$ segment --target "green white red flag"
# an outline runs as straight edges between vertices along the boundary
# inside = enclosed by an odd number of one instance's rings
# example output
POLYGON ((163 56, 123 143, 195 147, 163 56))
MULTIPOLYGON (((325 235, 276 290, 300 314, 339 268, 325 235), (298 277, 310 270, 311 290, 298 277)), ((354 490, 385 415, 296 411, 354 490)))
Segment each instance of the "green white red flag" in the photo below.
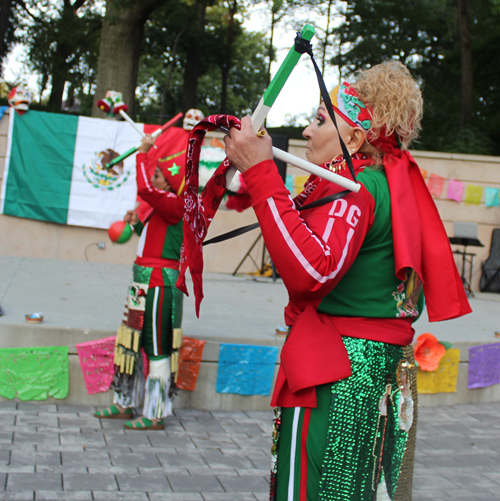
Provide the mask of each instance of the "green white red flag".
MULTIPOLYGON (((126 211, 133 208, 136 200, 135 155, 129 157, 109 171, 103 166, 114 157, 141 143, 141 135, 127 122, 42 112, 31 110, 21 116, 11 111, 10 117, 7 150, 0 201, 0 212, 8 215, 50 222, 107 229, 114 221, 122 219, 126 211)), ((173 155, 186 149, 187 132, 178 128, 170 128, 156 140, 155 158, 173 155)), ((152 132, 160 126, 137 124, 145 132, 152 132)))

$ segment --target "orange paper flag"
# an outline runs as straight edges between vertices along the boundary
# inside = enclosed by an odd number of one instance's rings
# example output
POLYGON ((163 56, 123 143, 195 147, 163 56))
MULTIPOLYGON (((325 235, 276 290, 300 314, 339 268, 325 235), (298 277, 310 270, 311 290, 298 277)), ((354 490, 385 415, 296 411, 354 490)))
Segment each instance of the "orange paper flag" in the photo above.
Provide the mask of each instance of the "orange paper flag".
POLYGON ((204 346, 206 343, 205 341, 184 337, 182 347, 180 348, 179 363, 179 370, 178 379, 176 384, 178 388, 183 390, 194 391, 201 364, 204 346))
POLYGON ((445 179, 445 178, 435 174, 431 174, 429 178, 428 185, 429 190, 432 195, 436 197, 440 196, 444 185, 445 179))

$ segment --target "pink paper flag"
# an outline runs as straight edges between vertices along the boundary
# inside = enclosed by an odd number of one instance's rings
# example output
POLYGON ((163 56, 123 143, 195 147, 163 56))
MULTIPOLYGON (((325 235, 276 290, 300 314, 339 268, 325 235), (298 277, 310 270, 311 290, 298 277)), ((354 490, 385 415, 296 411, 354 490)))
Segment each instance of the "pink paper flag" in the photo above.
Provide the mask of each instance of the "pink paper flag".
POLYGON ((114 372, 114 365, 113 361, 116 335, 110 337, 81 343, 76 345, 85 384, 89 395, 107 391, 111 384, 114 372))
POLYGON ((448 187, 448 198, 457 202, 461 202, 461 201, 465 187, 465 183, 451 179, 450 179, 448 187))
POLYGON ((428 185, 429 190, 432 195, 436 197, 440 196, 444 185, 445 179, 445 178, 435 174, 431 174, 429 178, 428 185))

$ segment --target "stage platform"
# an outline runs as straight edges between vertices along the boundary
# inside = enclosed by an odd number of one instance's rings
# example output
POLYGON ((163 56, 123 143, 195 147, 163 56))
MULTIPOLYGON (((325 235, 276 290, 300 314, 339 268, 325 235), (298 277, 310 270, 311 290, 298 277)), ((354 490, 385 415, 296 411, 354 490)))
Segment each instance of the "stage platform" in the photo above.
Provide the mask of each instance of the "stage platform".
MULTIPOLYGON (((70 349, 70 392, 65 401, 50 399, 44 403, 103 405, 111 401, 111 392, 88 396, 84 385, 75 345, 82 342, 114 335, 122 317, 126 292, 132 266, 77 261, 0 256, 0 302, 6 313, 0 317, 0 347, 47 346, 67 345, 70 349), (39 325, 26 324, 24 315, 41 311, 45 321, 39 325)), ((237 276, 209 273, 204 275, 205 298, 202 303, 200 318, 196 318, 192 294, 184 300, 183 328, 185 336, 206 340, 202 364, 195 392, 181 391, 175 403, 176 408, 191 408, 213 410, 268 410, 270 397, 220 394, 215 391, 220 343, 233 343, 282 347, 283 339, 276 335, 276 327, 284 325, 283 308, 287 301, 287 294, 281 281, 245 275, 237 276)), ((424 406, 500 401, 500 384, 476 390, 467 390, 468 347, 478 345, 500 342, 494 333, 500 331, 500 295, 476 293, 476 297, 470 299, 474 313, 463 318, 441 323, 428 323, 426 312, 415 325, 417 335, 427 332, 433 333, 439 340, 448 341, 461 350, 458 388, 456 393, 420 395, 420 404, 424 406)))

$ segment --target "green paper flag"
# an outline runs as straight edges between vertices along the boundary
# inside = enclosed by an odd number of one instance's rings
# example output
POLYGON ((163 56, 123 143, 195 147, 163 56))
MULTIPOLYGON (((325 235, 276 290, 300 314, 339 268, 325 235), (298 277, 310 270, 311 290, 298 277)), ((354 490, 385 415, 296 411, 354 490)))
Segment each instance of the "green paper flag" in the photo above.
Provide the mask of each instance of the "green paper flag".
POLYGON ((39 347, 5 348, 0 349, 0 395, 5 398, 12 399, 16 397, 23 401, 36 400, 46 400, 48 396, 60 399, 66 398, 69 391, 69 377, 68 346, 59 347, 39 347))

